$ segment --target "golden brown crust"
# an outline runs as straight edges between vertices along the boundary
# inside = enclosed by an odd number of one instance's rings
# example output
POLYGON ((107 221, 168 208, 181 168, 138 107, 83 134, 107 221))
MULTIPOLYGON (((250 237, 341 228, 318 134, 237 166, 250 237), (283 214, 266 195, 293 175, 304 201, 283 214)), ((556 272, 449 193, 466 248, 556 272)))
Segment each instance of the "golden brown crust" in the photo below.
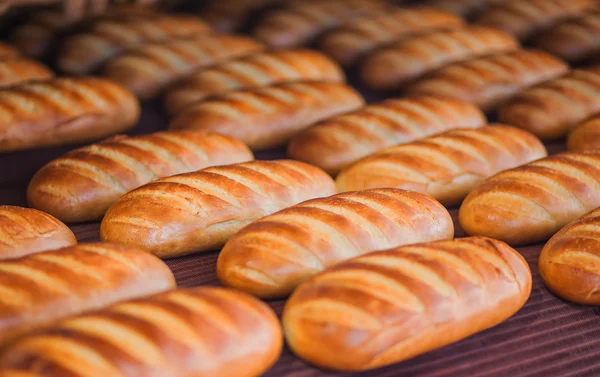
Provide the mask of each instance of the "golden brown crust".
POLYGON ((0 42, 0 59, 13 58, 18 57, 20 54, 19 50, 14 46, 3 42, 0 42))
POLYGON ((425 2, 425 5, 428 6, 441 9, 455 14, 465 18, 469 18, 487 8, 491 6, 505 2, 507 0, 430 0, 425 2))
POLYGON ((79 244, 81 245, 26 256, 16 260, 4 261, 0 264, 0 289, 3 293, 0 297, 0 346, 4 346, 26 333, 70 316, 97 309, 125 300, 165 291, 171 289, 176 285, 171 271, 164 263, 144 250, 130 247, 106 244, 79 244))
POLYGON ((198 170, 211 166, 232 164, 254 160, 253 154, 245 144, 230 137, 213 133, 209 134, 196 131, 169 131, 134 137, 118 136, 99 143, 74 150, 42 167, 32 179, 28 187, 27 196, 29 205, 49 213, 66 222, 80 222, 100 220, 110 206, 126 193, 134 189, 157 179, 198 170))
POLYGON ((64 145, 100 139, 132 128, 137 122, 140 112, 138 101, 130 92, 109 80, 88 77, 90 78, 58 78, 42 82, 27 84, 0 91, 0 151, 8 151, 58 145, 64 145))
POLYGON ((194 129, 227 134, 244 142, 254 150, 263 150, 281 146, 288 142, 295 134, 321 120, 359 108, 364 104, 363 98, 351 87, 342 83, 324 82, 292 82, 255 89, 250 89, 233 92, 189 106, 171 122, 169 129, 194 129))
POLYGON ((369 105, 357 111, 328 119, 300 133, 293 138, 288 147, 288 153, 292 158, 316 165, 333 175, 337 174, 341 169, 362 158, 381 149, 395 145, 408 142, 457 128, 477 128, 486 124, 486 117, 476 106, 463 102, 448 99, 429 97, 392 99, 377 104, 369 105))
POLYGON ((600 151, 591 150, 582 152, 567 152, 539 160, 514 169, 508 170, 491 177, 469 194, 461 206, 459 213, 459 221, 466 234, 487 236, 517 245, 525 244, 547 240, 569 222, 599 206, 600 206, 600 151))
POLYGON ((288 344, 297 355, 318 366, 330 369, 355 371, 366 370, 402 361, 431 350, 450 344, 503 322, 523 306, 530 295, 532 280, 528 264, 518 252, 502 242, 484 237, 467 238, 406 246, 370 254, 341 263, 314 277, 300 286, 286 303, 283 315, 284 330, 288 344))
POLYGON ((0 89, 1 89, 33 81, 41 81, 49 79, 54 76, 53 72, 47 67, 40 63, 30 59, 20 58, 8 58, 6 59, 0 58, 0 89))
POLYGON ((23 339, 8 350, 0 360, 0 366, 26 371, 40 371, 42 377, 48 377, 67 374, 71 377, 98 376, 166 376, 189 377, 207 376, 216 377, 256 377, 261 375, 277 360, 282 348, 282 333, 276 314, 265 304, 245 294, 221 288, 203 287, 189 290, 180 289, 146 298, 122 303, 103 310, 63 321, 50 328, 23 339))
POLYGON ((142 246, 162 257, 168 257, 215 249, 222 246, 229 238, 243 227, 259 218, 312 198, 332 195, 335 191, 334 183, 328 175, 316 167, 296 161, 281 160, 277 161, 259 161, 208 168, 197 172, 179 175, 155 181, 125 195, 109 209, 101 224, 100 237, 105 241, 142 246))
POLYGON ((569 135, 567 141, 567 150, 574 150, 600 149, 600 118, 596 117, 588 120, 575 127, 569 135))

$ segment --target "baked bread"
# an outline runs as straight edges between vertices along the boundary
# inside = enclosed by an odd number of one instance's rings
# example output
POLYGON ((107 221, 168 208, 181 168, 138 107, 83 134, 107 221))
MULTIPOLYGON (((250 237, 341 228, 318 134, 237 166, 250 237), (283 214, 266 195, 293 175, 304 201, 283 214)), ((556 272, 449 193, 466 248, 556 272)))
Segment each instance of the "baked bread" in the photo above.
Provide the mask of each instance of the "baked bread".
POLYGON ((461 28, 465 25, 461 18, 447 12, 432 8, 421 7, 417 8, 402 8, 392 11, 374 15, 370 17, 361 17, 350 21, 323 36, 320 46, 323 51, 345 66, 352 66, 364 55, 377 48, 397 40, 437 30, 449 30, 461 28))
POLYGON ((169 290, 176 286, 172 272, 162 261, 141 249, 107 244, 82 244, 76 246, 30 255, 21 258, 0 263, 0 289, 3 293, 0 297, 0 347, 4 347, 19 337, 31 331, 50 325, 59 320, 88 311, 98 309, 117 302, 169 290))
POLYGON ((169 257, 216 249, 222 247, 228 239, 246 225, 257 219, 306 200, 335 194, 335 184, 327 174, 314 166, 291 160, 274 161, 259 161, 208 168, 197 172, 179 175, 155 181, 125 195, 110 207, 102 222, 100 232, 101 239, 105 241, 141 246, 162 257, 169 257))
POLYGON ((101 376, 136 377, 140 376, 215 377, 259 377, 278 359, 283 341, 282 332, 275 313, 264 303, 244 294, 220 288, 203 287, 189 290, 177 290, 150 297, 118 304, 103 310, 63 321, 45 330, 25 338, 6 351, 0 360, 0 367, 40 373, 39 377, 67 376, 54 371, 66 371, 70 377, 101 376))
POLYGON ((532 277, 527 262, 518 252, 502 242, 484 237, 472 237, 406 246, 368 254, 337 265, 303 283, 288 300, 284 309, 283 322, 287 343, 295 354, 311 363, 323 368, 347 371, 367 370, 399 362, 455 342, 503 322, 517 312, 524 305, 531 293, 532 277))
POLYGON ((267 299, 286 297, 301 283, 317 273, 345 260, 374 251, 402 245, 454 238, 454 228, 451 216, 441 204, 429 197, 419 193, 389 188, 346 193, 307 201, 260 219, 244 228, 227 242, 219 255, 216 274, 224 285, 267 299))
POLYGON ((254 89, 250 89, 233 92, 189 106, 171 122, 169 129, 194 129, 227 134, 244 142, 254 150, 261 150, 279 147, 287 143, 295 134, 317 122, 333 116, 357 109, 364 105, 364 99, 352 88, 342 83, 324 82, 292 82, 254 89))
POLYGON ((14 46, 3 42, 0 42, 0 59, 13 58, 18 57, 20 54, 19 50, 14 46))
POLYGON ((600 269, 596 261, 599 256, 600 244, 600 209, 596 209, 570 223, 553 236, 543 248, 539 258, 539 270, 546 287, 554 293, 566 300, 580 304, 595 305, 600 305, 600 293, 597 288, 600 281, 600 269))
POLYGON ((575 127, 569 135, 567 141, 567 150, 574 150, 600 149, 600 117, 594 117, 575 127))
POLYGON ((262 44, 250 38, 238 36, 229 36, 207 35, 195 39, 170 41, 156 44, 150 44, 117 57, 106 64, 103 70, 103 75, 121 84, 130 90, 143 100, 149 100, 159 95, 167 87, 201 69, 221 62, 230 59, 255 53, 264 49, 262 44))
POLYGON ((250 89, 296 81, 306 81, 345 82, 345 74, 337 64, 323 54, 311 50, 297 49, 295 50, 285 50, 269 51, 230 61, 202 70, 191 76, 168 92, 165 100, 167 109, 172 115, 179 113, 189 105, 212 96, 219 95, 235 90, 250 89))
POLYGON ((210 2, 204 6, 199 16, 212 27, 216 31, 220 33, 231 33, 239 31, 244 28, 249 19, 253 14, 270 6, 292 1, 276 0, 221 0, 210 2))
POLYGON ((47 164, 38 171, 29 184, 27 195, 29 205, 49 213, 66 222, 80 222, 100 220, 110 206, 126 193, 134 189, 157 179, 198 170, 206 167, 251 161, 254 156, 247 146, 237 140, 227 136, 193 131, 169 131, 134 137, 118 136, 99 143, 77 149, 47 164))
POLYGON ((13 206, 0 205, 0 260, 17 258, 47 250, 56 249, 77 244, 77 239, 71 230, 64 224, 52 216, 38 210, 13 206))
POLYGON ((570 68, 564 62, 544 52, 530 49, 531 50, 519 50, 486 57, 479 58, 446 66, 412 85, 407 89, 407 93, 413 95, 433 95, 461 100, 476 104, 486 112, 490 112, 519 92, 528 87, 533 86, 566 74, 570 68))
POLYGON ((129 91, 109 80, 88 77, 86 78, 58 78, 47 81, 27 84, 0 91, 0 152, 86 142, 101 139, 132 128, 138 121, 140 114, 140 108, 136 98, 129 91))
POLYGON ((499 30, 483 27, 474 26, 467 28, 433 33, 398 42, 379 50, 366 58, 360 68, 361 81, 371 88, 378 90, 389 90, 401 88, 405 84, 446 65, 478 57, 513 51, 519 47, 519 42, 509 35, 499 30))
POLYGON ((369 105, 357 111, 328 119, 296 135, 291 141, 288 147, 288 155, 294 159, 305 161, 320 167, 332 175, 337 174, 340 170, 356 161, 381 149, 415 140, 457 128, 477 128, 486 124, 486 119, 483 113, 473 105, 455 100, 430 97, 390 99, 380 103, 369 105))
POLYGON ((501 4, 507 0, 429 0, 425 2, 426 6, 434 7, 446 11, 450 12, 465 18, 469 18, 488 8, 497 4, 501 4))
POLYGON ((600 151, 589 150, 581 152, 567 152, 539 160, 498 174, 488 179, 468 195, 459 210, 459 221, 466 234, 488 236, 516 245, 528 244, 547 240, 569 222, 599 206, 600 206, 600 151))
POLYGON ((544 139, 555 139, 564 137, 569 130, 589 117, 600 111, 600 66, 587 69, 575 70, 565 76, 526 90, 514 97, 498 110, 499 121, 525 129, 544 139))
POLYGON ((42 64, 33 60, 18 57, 4 59, 0 58, 0 89, 2 89, 21 84, 33 81, 41 81, 49 79, 54 76, 53 72, 48 68, 42 64))
POLYGON ((495 174, 547 156, 546 149, 536 137, 529 133, 510 126, 494 125, 476 129, 454 130, 446 133, 410 143, 388 148, 373 154, 361 160, 342 171, 337 177, 336 182, 339 191, 343 192, 384 187, 392 187, 419 192, 429 195, 447 206, 459 205, 465 196, 486 179, 495 174))
POLYGON ((127 50, 139 47, 145 44, 165 41, 180 38, 188 39, 211 33, 210 27, 199 19, 191 16, 171 15, 148 20, 139 20, 135 22, 125 21, 105 21, 96 23, 89 32, 74 35, 66 40, 59 51, 56 64, 61 71, 70 74, 88 74, 99 69, 105 62, 127 50))

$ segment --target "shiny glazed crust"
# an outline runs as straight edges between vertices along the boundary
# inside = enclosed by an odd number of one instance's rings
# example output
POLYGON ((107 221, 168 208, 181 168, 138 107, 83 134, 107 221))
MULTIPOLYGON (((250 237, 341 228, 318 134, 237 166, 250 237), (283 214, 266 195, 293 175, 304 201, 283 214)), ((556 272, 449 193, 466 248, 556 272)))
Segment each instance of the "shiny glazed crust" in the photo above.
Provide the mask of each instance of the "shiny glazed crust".
POLYGON ((0 89, 4 89, 9 87, 34 81, 43 81, 51 78, 55 75, 49 68, 33 60, 22 58, 0 58, 0 89))
POLYGON ((596 117, 588 120, 579 125, 576 126, 569 135, 567 141, 567 150, 574 150, 600 149, 600 118, 596 117))

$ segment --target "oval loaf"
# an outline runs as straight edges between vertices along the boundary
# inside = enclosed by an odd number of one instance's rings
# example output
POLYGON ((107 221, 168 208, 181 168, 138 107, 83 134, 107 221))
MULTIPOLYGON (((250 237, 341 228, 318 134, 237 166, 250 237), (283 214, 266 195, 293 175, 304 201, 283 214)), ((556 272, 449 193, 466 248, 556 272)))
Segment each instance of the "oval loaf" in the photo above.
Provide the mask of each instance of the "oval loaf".
POLYGON ((575 127, 569 135, 567 141, 567 150, 574 150, 600 149, 600 117, 594 117, 575 127))
POLYGON ((586 151, 582 152, 567 152, 542 159, 498 174, 488 179, 468 195, 459 210, 459 221, 466 234, 487 236, 517 245, 525 244, 547 240, 569 222, 599 206, 600 206, 600 151, 586 151))
POLYGON ((124 377, 154 376, 169 377, 228 377, 259 377, 277 360, 282 348, 282 333, 276 314, 264 303, 244 294, 220 288, 203 287, 189 290, 176 290, 146 298, 121 303, 100 311, 65 320, 47 329, 25 338, 7 350, 0 360, 0 367, 39 373, 38 377, 54 377, 58 375, 73 377, 99 376, 124 377))
POLYGON ((24 58, 0 58, 0 89, 1 89, 33 81, 40 81, 49 79, 54 76, 53 72, 48 68, 42 64, 33 60, 24 58))
POLYGON ((297 355, 315 365, 329 369, 348 371, 367 370, 399 362, 455 342, 503 322, 518 311, 525 303, 531 293, 532 279, 528 264, 520 254, 503 242, 483 237, 472 237, 405 246, 373 253, 341 263, 312 278, 300 286, 286 303, 283 315, 284 332, 289 346, 297 355))

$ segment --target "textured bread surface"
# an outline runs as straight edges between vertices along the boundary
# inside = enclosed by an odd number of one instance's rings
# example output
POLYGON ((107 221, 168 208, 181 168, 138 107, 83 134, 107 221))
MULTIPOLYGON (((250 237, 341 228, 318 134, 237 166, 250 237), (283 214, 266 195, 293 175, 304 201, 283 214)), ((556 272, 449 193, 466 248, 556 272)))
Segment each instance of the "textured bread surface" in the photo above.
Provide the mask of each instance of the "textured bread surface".
POLYGON ((194 131, 168 131, 140 136, 118 136, 99 143, 77 149, 47 164, 38 171, 29 184, 27 195, 29 205, 49 213, 66 222, 79 222, 100 220, 107 209, 123 195, 134 189, 157 179, 198 170, 206 167, 253 161, 253 155, 249 148, 240 141, 224 135, 194 131))
POLYGON ((488 8, 497 4, 501 4, 508 0, 428 0, 424 4, 431 7, 438 8, 453 13, 462 17, 469 18, 488 8))
POLYGON ((58 78, 47 81, 27 84, 0 91, 0 151, 7 151, 70 144, 97 140, 132 128, 138 121, 140 114, 139 104, 133 94, 110 80, 88 77, 86 78, 58 78))
POLYGON ((530 133, 510 126, 500 125, 493 125, 477 129, 465 129, 453 130, 446 133, 410 143, 384 149, 361 160, 344 170, 337 176, 336 183, 340 192, 386 187, 392 187, 419 192, 430 196, 447 206, 458 205, 466 195, 486 179, 495 174, 547 156, 546 150, 540 140, 530 133))
POLYGON ((576 126, 569 135, 567 141, 567 150, 574 150, 600 149, 600 118, 596 117, 576 126))
POLYGON ((373 253, 341 263, 312 278, 300 286, 286 303, 283 315, 284 330, 288 344, 297 355, 313 364, 330 369, 355 371, 371 369, 405 360, 428 351, 450 344, 503 322, 523 306, 530 295, 532 280, 528 265, 521 255, 503 242, 483 237, 472 237, 406 246, 373 253))
POLYGON ((288 147, 288 155, 295 159, 308 162, 320 167, 334 176, 343 168, 360 159, 381 149, 395 145, 408 142, 457 128, 477 128, 486 124, 486 117, 475 105, 450 99, 427 97, 414 98, 390 99, 377 104, 369 105, 356 111, 328 119, 296 135, 291 141, 288 147))
POLYGON ((139 377, 165 377, 169 376, 186 377, 208 376, 213 377, 259 377, 277 360, 282 347, 282 332, 276 316, 267 305, 245 294, 220 288, 203 287, 189 290, 176 290, 146 298, 124 302, 96 312, 63 321, 45 330, 23 339, 8 350, 0 360, 0 366, 39 373, 39 377, 67 376, 72 377, 139 377))
POLYGON ((342 194, 307 201, 265 217, 247 226, 229 240, 219 255, 216 273, 223 284, 263 298, 275 298, 287 296, 302 282, 319 272, 345 260, 378 250, 409 244, 454 238, 453 222, 448 212, 441 204, 427 196, 413 192, 395 189, 376 189, 342 194))
POLYGON ((41 81, 49 79, 54 76, 53 72, 48 68, 42 64, 36 61, 24 58, 4 58, 0 57, 0 89, 1 89, 33 81, 41 81))
POLYGON ((4 42, 0 42, 0 57, 1 59, 12 58, 18 57, 20 55, 20 51, 14 46, 6 43, 4 42))
POLYGON ((600 206, 600 151, 591 150, 580 152, 566 152, 539 160, 498 174, 488 179, 468 195, 459 210, 459 221, 466 234, 492 237, 516 245, 527 244, 547 240, 569 222, 600 206))
POLYGON ((257 219, 306 200, 335 194, 335 183, 325 172, 313 166, 297 161, 279 160, 275 161, 259 161, 208 168, 197 172, 179 175, 155 181, 125 195, 110 207, 101 224, 100 235, 104 241, 141 246, 162 257, 168 257, 215 249, 223 246, 230 237, 246 225, 257 219))
POLYGON ((120 301, 157 293, 172 289, 175 285, 173 274, 164 263, 154 256, 141 249, 130 247, 106 244, 82 244, 75 246, 29 255, 18 259, 1 262, 0 268, 0 348, 31 331, 50 325, 59 320, 88 311, 98 309, 120 301))
POLYGON ((285 144, 297 133, 317 122, 339 114, 355 110, 364 105, 364 101, 358 92, 348 85, 332 82, 292 82, 259 88, 231 92, 218 97, 191 105, 171 122, 169 129, 193 129, 220 133, 232 136, 244 142, 254 150, 261 150, 279 147, 285 144))

